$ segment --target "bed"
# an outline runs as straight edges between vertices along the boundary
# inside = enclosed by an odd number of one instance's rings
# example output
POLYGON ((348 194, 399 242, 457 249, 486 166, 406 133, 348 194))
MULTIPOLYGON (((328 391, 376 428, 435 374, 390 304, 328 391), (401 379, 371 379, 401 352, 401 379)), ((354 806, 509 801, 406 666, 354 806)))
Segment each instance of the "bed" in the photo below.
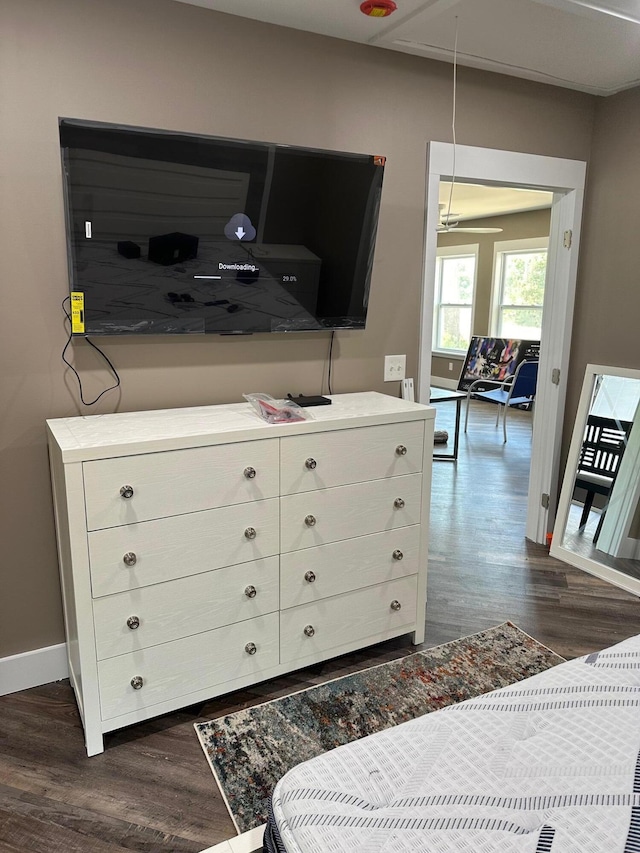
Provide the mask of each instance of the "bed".
POLYGON ((265 848, 293 853, 337 853, 341 851, 424 851, 466 853, 640 853, 640 637, 633 637, 610 648, 562 664, 516 684, 446 708, 338 748, 295 767, 279 781, 272 798, 272 810, 265 834, 265 848))

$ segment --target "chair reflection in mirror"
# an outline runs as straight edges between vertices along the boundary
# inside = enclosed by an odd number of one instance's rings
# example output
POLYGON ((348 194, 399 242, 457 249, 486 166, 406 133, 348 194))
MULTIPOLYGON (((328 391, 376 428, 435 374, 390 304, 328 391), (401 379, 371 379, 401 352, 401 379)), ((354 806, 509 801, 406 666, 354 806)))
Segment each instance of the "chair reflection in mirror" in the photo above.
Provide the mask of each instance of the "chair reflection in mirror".
MULTIPOLYGON (((632 421, 622 421, 612 418, 589 414, 580 453, 575 481, 574 498, 575 500, 579 489, 586 491, 578 532, 584 533, 592 509, 595 496, 600 495, 608 500, 613 488, 632 425, 632 421)), ((593 539, 594 544, 598 541, 606 511, 605 501, 593 539)))
POLYGON ((632 368, 587 364, 571 441, 550 550, 552 556, 640 596, 640 370, 632 368))

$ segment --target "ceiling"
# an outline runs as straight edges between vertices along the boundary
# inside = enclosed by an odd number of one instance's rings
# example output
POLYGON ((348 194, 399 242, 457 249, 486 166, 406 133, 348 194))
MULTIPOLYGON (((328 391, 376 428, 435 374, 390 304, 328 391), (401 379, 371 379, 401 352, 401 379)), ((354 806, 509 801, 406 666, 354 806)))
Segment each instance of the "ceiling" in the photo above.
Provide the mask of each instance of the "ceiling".
POLYGON ((439 189, 439 204, 445 205, 444 212, 448 211, 451 196, 450 216, 460 221, 540 209, 551 208, 553 193, 514 188, 478 185, 456 182, 452 195, 450 182, 441 181, 439 189))
POLYGON ((360 0, 177 0, 182 2, 260 21, 434 59, 452 62, 457 23, 457 59, 459 64, 603 96, 640 85, 640 0, 396 0, 397 10, 386 18, 366 16, 359 11, 360 0))

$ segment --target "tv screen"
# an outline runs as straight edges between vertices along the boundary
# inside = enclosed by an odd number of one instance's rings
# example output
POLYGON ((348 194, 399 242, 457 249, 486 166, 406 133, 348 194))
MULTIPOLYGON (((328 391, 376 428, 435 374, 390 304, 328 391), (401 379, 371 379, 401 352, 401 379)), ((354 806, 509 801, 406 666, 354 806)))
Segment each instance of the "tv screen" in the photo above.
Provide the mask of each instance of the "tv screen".
POLYGON ((514 376, 517 368, 522 361, 538 361, 540 353, 540 342, 536 340, 529 340, 491 337, 485 336, 472 336, 457 387, 457 391, 468 391, 471 384, 481 379, 488 379, 488 385, 474 385, 476 391, 492 390, 497 382, 503 382, 514 376))
POLYGON ((180 334, 240 334, 359 328, 365 327, 385 157, 329 151, 64 119, 59 120, 65 194, 73 333, 77 335, 180 334))

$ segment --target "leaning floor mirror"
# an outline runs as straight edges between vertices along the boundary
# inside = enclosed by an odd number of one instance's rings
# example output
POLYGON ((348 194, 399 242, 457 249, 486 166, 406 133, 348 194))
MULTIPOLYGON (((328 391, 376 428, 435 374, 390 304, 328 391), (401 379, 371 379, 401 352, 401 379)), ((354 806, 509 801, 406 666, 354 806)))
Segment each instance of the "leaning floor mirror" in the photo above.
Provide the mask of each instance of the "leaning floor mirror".
POLYGON ((640 596, 640 370, 594 365, 587 365, 560 497, 550 553, 555 557, 640 596))

